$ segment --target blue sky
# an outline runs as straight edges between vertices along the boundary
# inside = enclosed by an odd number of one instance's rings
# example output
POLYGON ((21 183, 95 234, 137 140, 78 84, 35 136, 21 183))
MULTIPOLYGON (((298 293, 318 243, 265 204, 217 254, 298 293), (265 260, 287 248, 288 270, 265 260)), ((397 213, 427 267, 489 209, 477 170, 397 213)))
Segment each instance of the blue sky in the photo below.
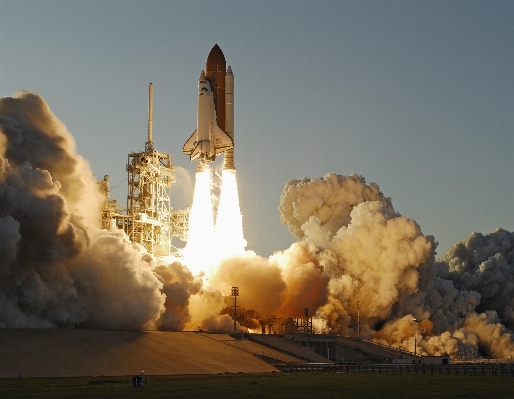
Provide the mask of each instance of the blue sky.
MULTIPOLYGON (((235 74, 235 152, 245 233, 250 248, 263 256, 287 247, 295 240, 280 222, 277 208, 282 187, 290 178, 320 177, 330 172, 346 175, 354 172, 379 185, 399 213, 417 221, 424 234, 434 235, 439 243, 438 255, 474 231, 488 233, 499 227, 514 230, 514 25, 514 1, 58 1, 54 0, 22 1, 0 0, 0 96, 7 96, 21 88, 39 93, 76 138, 78 153, 88 159, 96 176, 110 175, 112 186, 125 180, 127 152, 143 150, 146 139, 148 83, 154 83, 154 143, 159 150, 171 153, 173 163, 194 175, 195 167, 182 152, 182 145, 196 128, 197 81, 212 45, 219 44, 235 74)), ((126 203, 126 182, 114 188, 111 195, 126 203)), ((187 207, 186 200, 175 192, 175 207, 187 207)))

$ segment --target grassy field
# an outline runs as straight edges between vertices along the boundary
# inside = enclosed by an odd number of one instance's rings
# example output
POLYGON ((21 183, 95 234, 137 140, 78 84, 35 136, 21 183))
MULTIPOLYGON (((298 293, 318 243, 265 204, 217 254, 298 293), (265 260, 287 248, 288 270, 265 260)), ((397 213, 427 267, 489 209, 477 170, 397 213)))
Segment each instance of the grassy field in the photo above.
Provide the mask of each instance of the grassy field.
POLYGON ((63 378, 27 379, 0 379, 0 398, 92 398, 239 398, 414 398, 514 398, 514 378, 510 377, 435 375, 396 375, 360 374, 268 373, 261 374, 188 375, 176 376, 147 376, 148 383, 146 387, 134 388, 130 386, 130 377, 63 378))

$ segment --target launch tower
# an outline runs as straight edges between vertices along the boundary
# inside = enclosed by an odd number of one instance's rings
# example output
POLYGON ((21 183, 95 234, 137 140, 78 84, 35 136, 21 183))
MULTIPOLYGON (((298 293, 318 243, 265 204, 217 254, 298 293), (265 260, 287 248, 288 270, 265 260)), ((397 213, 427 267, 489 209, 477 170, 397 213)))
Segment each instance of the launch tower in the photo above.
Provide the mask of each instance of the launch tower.
POLYGON ((126 167, 128 175, 127 217, 123 219, 123 228, 131 241, 143 245, 149 253, 160 256, 166 256, 171 254, 171 240, 170 217, 171 212, 170 199, 170 187, 175 182, 174 167, 171 162, 171 155, 159 151, 154 148, 152 139, 153 89, 153 85, 149 84, 148 129, 148 140, 145 145, 145 152, 129 153, 126 167))
POLYGON ((108 200, 108 175, 99 184, 101 190, 107 194, 102 211, 101 228, 113 229, 118 228, 124 230, 131 242, 137 243, 145 247, 149 253, 158 256, 178 255, 178 250, 172 244, 172 237, 176 236, 183 240, 187 240, 189 214, 189 210, 172 211, 170 203, 170 188, 175 182, 174 166, 171 161, 171 155, 155 149, 153 141, 153 85, 149 84, 148 124, 148 139, 143 152, 135 152, 129 153, 126 168, 128 175, 128 185, 127 206, 126 210, 117 210, 116 200, 108 200), (107 189, 103 186, 107 185, 107 189))

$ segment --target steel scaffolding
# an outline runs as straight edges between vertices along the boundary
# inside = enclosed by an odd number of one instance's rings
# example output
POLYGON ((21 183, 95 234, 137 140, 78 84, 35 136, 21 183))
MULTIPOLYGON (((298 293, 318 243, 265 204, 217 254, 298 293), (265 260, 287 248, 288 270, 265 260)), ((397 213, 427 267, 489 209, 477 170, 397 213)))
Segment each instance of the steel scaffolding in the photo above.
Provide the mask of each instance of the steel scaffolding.
POLYGON ((129 153, 127 167, 128 177, 127 218, 123 218, 124 222, 123 228, 131 241, 143 245, 149 253, 159 256, 167 256, 171 254, 171 239, 170 216, 171 212, 170 199, 170 187, 175 182, 174 167, 171 162, 171 156, 150 148, 146 151, 139 153, 129 153))
POLYGON ((118 210, 116 199, 109 200, 109 177, 105 176, 103 180, 97 182, 100 190, 104 197, 101 212, 100 228, 109 230, 117 228, 124 230, 131 242, 141 244, 151 255, 160 256, 179 255, 179 251, 171 243, 172 237, 176 236, 182 240, 187 240, 189 224, 189 209, 173 211, 170 204, 170 188, 175 182, 174 166, 171 161, 171 155, 155 150, 153 144, 152 120, 153 100, 153 84, 149 85, 148 134, 148 140, 145 144, 145 151, 129 153, 126 168, 128 175, 127 209, 118 210))

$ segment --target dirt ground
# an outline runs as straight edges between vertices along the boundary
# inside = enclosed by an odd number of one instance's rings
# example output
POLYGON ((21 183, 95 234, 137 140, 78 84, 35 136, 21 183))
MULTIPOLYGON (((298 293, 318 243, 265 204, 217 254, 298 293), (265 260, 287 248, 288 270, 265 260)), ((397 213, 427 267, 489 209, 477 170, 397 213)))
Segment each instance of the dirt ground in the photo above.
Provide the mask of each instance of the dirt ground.
POLYGON ((103 376, 119 376, 137 374, 143 371, 148 375, 241 373, 262 373, 277 371, 275 368, 249 353, 238 349, 206 335, 190 332, 121 331, 56 329, 0 329, 0 378, 103 376))

